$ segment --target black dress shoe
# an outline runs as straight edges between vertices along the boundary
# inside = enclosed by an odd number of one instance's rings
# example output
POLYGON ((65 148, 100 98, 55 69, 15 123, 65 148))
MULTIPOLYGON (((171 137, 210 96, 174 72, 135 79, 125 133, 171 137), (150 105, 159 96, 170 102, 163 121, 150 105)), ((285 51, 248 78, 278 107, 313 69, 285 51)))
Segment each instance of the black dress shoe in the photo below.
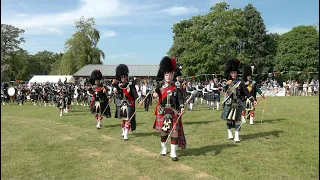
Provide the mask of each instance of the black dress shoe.
POLYGON ((128 139, 124 139, 124 141, 128 141, 128 139))
POLYGON ((166 156, 166 154, 161 154, 161 156, 166 156))
POLYGON ((178 157, 172 157, 170 158, 174 161, 178 161, 178 157))
POLYGON ((235 141, 236 143, 240 143, 240 141, 235 141))

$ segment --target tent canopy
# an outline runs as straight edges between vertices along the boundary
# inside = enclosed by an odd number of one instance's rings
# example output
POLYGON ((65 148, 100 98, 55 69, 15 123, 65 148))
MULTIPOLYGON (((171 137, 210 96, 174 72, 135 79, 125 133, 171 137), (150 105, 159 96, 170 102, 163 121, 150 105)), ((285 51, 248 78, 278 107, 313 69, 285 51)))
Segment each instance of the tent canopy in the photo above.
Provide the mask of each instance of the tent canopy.
POLYGON ((35 83, 35 82, 38 83, 47 83, 45 82, 54 83, 58 83, 58 82, 60 78, 63 83, 65 80, 65 78, 67 78, 67 82, 70 83, 74 83, 75 80, 73 76, 69 75, 36 75, 32 77, 29 82, 29 85, 35 83))

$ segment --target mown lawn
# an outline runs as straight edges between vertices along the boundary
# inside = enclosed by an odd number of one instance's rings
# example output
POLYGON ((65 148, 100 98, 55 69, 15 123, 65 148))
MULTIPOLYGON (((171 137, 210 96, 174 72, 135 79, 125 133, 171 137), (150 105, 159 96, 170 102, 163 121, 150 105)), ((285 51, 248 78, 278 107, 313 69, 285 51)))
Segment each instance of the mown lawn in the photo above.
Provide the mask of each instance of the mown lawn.
MULTIPOLYGON (((157 158, 160 148, 160 142, 159 133, 152 129, 154 118, 153 113, 155 106, 153 105, 150 111, 146 113, 142 108, 137 111, 137 130, 129 135, 129 141, 123 141, 121 135, 120 121, 114 118, 108 119, 104 118, 102 129, 97 130, 95 120, 87 107, 72 105, 68 114, 60 118, 57 107, 34 106, 30 104, 23 106, 12 104, 8 106, 1 106, 1 179, 143 179, 237 179, 319 179, 319 97, 271 97, 267 100, 263 122, 260 123, 264 103, 262 99, 256 112, 256 125, 243 124, 240 137, 241 143, 237 144, 227 139, 226 122, 220 119, 221 111, 209 110, 205 105, 195 105, 194 112, 187 111, 183 118, 184 129, 187 141, 187 149, 178 152, 179 162, 173 162, 169 156, 157 158)), ((114 116, 114 109, 112 104, 112 110, 114 116)))

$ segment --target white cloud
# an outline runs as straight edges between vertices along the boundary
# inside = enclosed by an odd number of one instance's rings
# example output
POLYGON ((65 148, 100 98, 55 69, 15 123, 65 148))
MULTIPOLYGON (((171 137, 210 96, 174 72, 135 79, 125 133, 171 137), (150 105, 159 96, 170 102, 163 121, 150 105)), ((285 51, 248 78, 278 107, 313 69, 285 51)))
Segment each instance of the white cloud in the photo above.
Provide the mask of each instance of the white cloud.
POLYGON ((47 27, 38 27, 34 28, 26 28, 25 30, 25 34, 34 35, 38 35, 53 34, 62 34, 62 31, 61 30, 57 28, 47 27))
POLYGON ((173 16, 185 15, 186 14, 197 13, 198 11, 198 9, 194 8, 189 8, 181 6, 172 6, 172 7, 162 10, 168 14, 168 15, 173 16))
POLYGON ((27 18, 6 18, 2 19, 2 23, 11 24, 18 27, 22 28, 46 27, 50 26, 53 27, 64 25, 73 25, 75 21, 79 19, 82 16, 87 17, 112 17, 124 15, 128 12, 125 7, 120 7, 120 2, 117 0, 81 0, 81 4, 82 4, 80 8, 75 10, 53 14, 37 14, 31 15, 27 18))
POLYGON ((292 28, 287 28, 275 27, 271 27, 273 28, 269 28, 267 33, 276 33, 280 34, 280 35, 290 31, 291 29, 292 28))
POLYGON ((115 31, 107 30, 103 32, 101 38, 111 37, 116 36, 116 32, 115 31))

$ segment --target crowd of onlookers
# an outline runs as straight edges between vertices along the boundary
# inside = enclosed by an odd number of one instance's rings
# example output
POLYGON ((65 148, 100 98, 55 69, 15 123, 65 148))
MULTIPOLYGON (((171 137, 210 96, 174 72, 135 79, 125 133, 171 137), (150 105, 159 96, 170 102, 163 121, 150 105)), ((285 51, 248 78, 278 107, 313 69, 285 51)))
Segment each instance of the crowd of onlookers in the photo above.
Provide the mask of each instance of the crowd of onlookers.
POLYGON ((313 80, 303 82, 299 82, 295 80, 289 80, 285 81, 281 84, 276 81, 278 80, 267 80, 263 82, 262 81, 261 89, 264 90, 273 90, 278 91, 280 87, 281 88, 285 88, 285 95, 288 96, 311 96, 318 95, 319 87, 319 80, 311 79, 313 80))

